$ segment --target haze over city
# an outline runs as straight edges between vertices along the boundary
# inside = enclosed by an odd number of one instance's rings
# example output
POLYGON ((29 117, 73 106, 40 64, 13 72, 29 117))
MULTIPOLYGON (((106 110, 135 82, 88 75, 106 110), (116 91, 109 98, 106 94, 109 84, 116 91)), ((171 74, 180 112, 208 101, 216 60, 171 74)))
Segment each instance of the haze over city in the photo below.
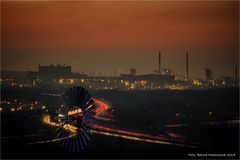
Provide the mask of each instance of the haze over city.
POLYGON ((129 68, 137 68, 137 74, 143 74, 151 72, 158 67, 157 60, 157 52, 162 51, 162 65, 166 68, 170 68, 175 72, 185 74, 185 53, 189 51, 189 73, 191 77, 204 77, 204 68, 211 67, 215 76, 229 76, 234 77, 234 67, 238 64, 239 44, 238 37, 239 33, 238 12, 239 14, 238 1, 226 2, 165 2, 161 1, 143 2, 106 2, 86 1, 60 2, 55 1, 49 2, 43 1, 33 2, 27 1, 23 2, 19 1, 11 2, 3 1, 1 14, 2 22, 2 70, 20 70, 24 71, 37 70, 37 65, 40 64, 46 65, 51 64, 67 64, 72 66, 73 71, 89 73, 89 71, 95 71, 96 75, 113 75, 116 67, 118 74, 128 72, 129 68))
POLYGON ((1 92, 0 103, 1 151, 0 158, 9 159, 150 159, 239 159, 239 128, 240 124, 239 105, 239 1, 197 1, 126 0, 122 1, 80 0, 69 1, 63 0, 2 0, 1 5, 1 73, 0 82, 1 92))

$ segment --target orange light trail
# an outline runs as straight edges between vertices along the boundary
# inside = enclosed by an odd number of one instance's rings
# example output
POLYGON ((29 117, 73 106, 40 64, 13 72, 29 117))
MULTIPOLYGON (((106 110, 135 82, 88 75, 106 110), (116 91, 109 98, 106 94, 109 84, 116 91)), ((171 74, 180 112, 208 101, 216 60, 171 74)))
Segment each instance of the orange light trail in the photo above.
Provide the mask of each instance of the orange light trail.
POLYGON ((240 120, 226 120, 228 121, 224 121, 214 122, 216 121, 202 122, 201 124, 216 125, 240 125, 240 120))
MULTIPOLYGON (((169 145, 174 145, 178 146, 187 147, 196 148, 196 146, 184 144, 177 143, 165 141, 150 139, 149 139, 138 137, 121 134, 117 133, 106 132, 104 131, 92 130, 90 131, 96 134, 99 134, 109 136, 117 137, 125 139, 129 139, 132 140, 145 142, 152 143, 162 144, 169 145)), ((72 137, 76 136, 76 132, 77 128, 73 126, 69 125, 62 127, 66 130, 71 131, 69 132, 73 134, 71 134, 67 137, 61 138, 51 139, 53 140, 42 141, 31 143, 27 143, 30 144, 39 144, 52 142, 56 142, 64 139, 68 139, 72 137)), ((49 125, 56 126, 61 126, 58 124, 50 121, 50 117, 51 116, 47 115, 43 118, 43 122, 49 125)), ((138 133, 137 132, 136 135, 140 136, 145 134, 138 133)), ((129 132, 121 130, 124 133, 132 133, 130 132, 129 132)), ((154 137, 155 136, 151 137, 154 138, 154 137)), ((114 128, 113 130, 115 130, 114 128)), ((116 131, 118 131, 117 129, 116 131)), ((135 133, 134 131, 133 133, 135 133)))
POLYGON ((99 100, 95 99, 93 99, 95 102, 99 107, 97 107, 97 109, 95 111, 97 116, 104 112, 105 111, 109 109, 109 106, 105 103, 99 100))
MULTIPOLYGON (((165 140, 172 141, 184 142, 184 140, 180 139, 174 139, 174 140, 170 138, 165 137, 155 136, 147 134, 136 132, 129 131, 116 129, 102 126, 94 124, 91 124, 93 128, 94 127, 96 129, 97 129, 105 131, 118 133, 123 134, 139 137, 143 137, 151 139, 165 140)), ((172 138, 173 136, 178 137, 176 136, 178 135, 174 134, 173 133, 172 138)), ((172 134, 171 132, 170 134, 172 134)))
POLYGON ((105 121, 114 121, 112 119, 104 117, 100 117, 100 113, 101 114, 106 111, 110 108, 109 105, 108 105, 105 103, 99 100, 95 99, 93 99, 97 105, 98 106, 96 110, 95 109, 96 116, 94 116, 94 118, 105 121))
MULTIPOLYGON (((50 117, 51 116, 47 115, 43 117, 43 122, 46 124, 57 127, 61 126, 62 125, 51 121, 50 118, 50 117)), ((77 128, 71 125, 67 124, 66 124, 62 126, 63 128, 71 133, 76 133, 77 128)))
POLYGON ((165 126, 168 128, 175 128, 186 127, 188 125, 184 124, 169 124, 165 126))
POLYGON ((109 118, 104 117, 94 116, 94 118, 105 121, 115 121, 109 118))
POLYGON ((71 138, 75 136, 75 134, 72 134, 66 137, 53 139, 49 140, 41 141, 31 143, 27 143, 24 145, 37 144, 41 144, 45 143, 56 142, 62 140, 71 138))
MULTIPOLYGON (((151 143, 163 144, 168 145, 172 145, 184 147, 196 148, 197 146, 187 144, 171 142, 173 140, 172 139, 146 134, 135 132, 122 130, 111 128, 93 124, 90 124, 97 129, 92 129, 91 132, 102 135, 117 137, 121 138, 126 139, 151 143)), ((77 129, 75 126, 67 125, 63 125, 63 128, 68 131, 69 131, 70 135, 70 136, 62 138, 59 138, 51 140, 43 141, 32 143, 30 144, 36 144, 43 143, 54 142, 59 141, 63 139, 67 139, 76 136, 77 129)), ((94 99, 98 106, 96 115, 99 115, 108 109, 109 107, 107 104, 99 100, 94 99)), ((51 122, 50 117, 51 116, 47 115, 43 117, 43 122, 49 125, 54 126, 59 126, 61 125, 54 122, 51 122)))
POLYGON ((125 135, 114 133, 100 131, 94 130, 92 130, 93 133, 109 136, 117 137, 125 139, 129 139, 132 140, 145 142, 152 143, 163 144, 168 145, 172 145, 184 147, 197 148, 197 146, 185 144, 175 143, 166 141, 162 141, 158 140, 148 139, 137 137, 125 135))

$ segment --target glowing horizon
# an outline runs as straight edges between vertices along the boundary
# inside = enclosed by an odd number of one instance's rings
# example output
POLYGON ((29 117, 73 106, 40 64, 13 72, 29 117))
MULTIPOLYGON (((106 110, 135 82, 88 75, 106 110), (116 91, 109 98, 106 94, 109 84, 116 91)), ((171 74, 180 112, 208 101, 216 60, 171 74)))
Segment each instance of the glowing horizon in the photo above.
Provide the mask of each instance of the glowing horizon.
POLYGON ((238 9, 239 4, 237 1, 233 2, 179 2, 150 1, 152 2, 138 1, 111 2, 103 1, 73 1, 69 2, 49 1, 40 1, 36 2, 26 1, 2 1, 1 13, 2 23, 2 69, 9 70, 36 70, 38 64, 68 64, 72 66, 74 71, 83 72, 95 71, 97 76, 100 71, 102 75, 113 75, 115 67, 118 69, 118 73, 127 73, 129 68, 136 68, 138 74, 148 73, 157 68, 157 63, 156 59, 158 51, 163 52, 163 67, 167 68, 171 68, 176 72, 184 74, 184 56, 187 51, 190 53, 190 75, 193 77, 203 77, 204 73, 203 68, 211 67, 217 76, 234 76, 234 66, 238 63, 239 43, 238 36, 239 32, 238 9))

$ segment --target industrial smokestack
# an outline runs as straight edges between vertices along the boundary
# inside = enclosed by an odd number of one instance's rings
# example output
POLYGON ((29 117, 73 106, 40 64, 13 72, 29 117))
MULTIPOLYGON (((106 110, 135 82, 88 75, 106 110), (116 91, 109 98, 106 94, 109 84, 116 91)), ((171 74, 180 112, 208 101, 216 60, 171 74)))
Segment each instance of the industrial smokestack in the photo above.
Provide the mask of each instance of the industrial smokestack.
POLYGON ((159 52, 159 67, 158 65, 159 69, 159 74, 161 74, 161 52, 159 52))
POLYGON ((236 65, 235 68, 235 80, 238 81, 238 65, 236 65))
POLYGON ((117 76, 117 69, 115 67, 114 72, 115 79, 117 76))
POLYGON ((187 80, 189 80, 189 72, 188 69, 189 71, 188 66, 188 51, 186 54, 186 68, 187 80))
POLYGON ((206 80, 209 81, 212 79, 212 72, 211 68, 206 68, 205 71, 206 76, 206 80))

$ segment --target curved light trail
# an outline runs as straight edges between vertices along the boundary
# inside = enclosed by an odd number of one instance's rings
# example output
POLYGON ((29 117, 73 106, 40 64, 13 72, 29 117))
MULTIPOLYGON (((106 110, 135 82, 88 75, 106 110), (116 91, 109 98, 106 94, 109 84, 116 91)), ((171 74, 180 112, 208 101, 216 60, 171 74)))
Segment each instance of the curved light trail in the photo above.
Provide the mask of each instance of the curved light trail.
POLYGON ((1 137, 1 139, 9 139, 22 138, 32 137, 36 137, 44 135, 43 133, 41 133, 37 134, 24 135, 10 136, 1 137))
MULTIPOLYGON (((155 136, 147 134, 136 132, 111 128, 104 126, 95 124, 91 124, 91 126, 95 129, 91 129, 92 133, 108 136, 116 137, 137 141, 160 144, 169 145, 173 145, 177 146, 194 148, 198 147, 197 145, 187 144, 185 143, 183 139, 176 139, 178 136, 175 134, 173 134, 174 139, 160 136, 155 136)), ((97 106, 95 118, 106 121, 110 121, 111 119, 109 118, 101 117, 102 114, 110 108, 110 106, 106 103, 100 100, 96 99, 94 99, 95 102, 97 106)), ((30 144, 35 144, 53 142, 59 141, 63 139, 67 139, 72 137, 76 135, 77 129, 75 126, 67 125, 62 126, 65 130, 69 131, 70 135, 68 137, 60 138, 44 141, 36 142, 30 144)), ((53 126, 60 126, 58 123, 52 122, 49 115, 45 115, 43 118, 43 122, 46 124, 53 126)), ((168 133, 171 134, 173 133, 168 133)))

